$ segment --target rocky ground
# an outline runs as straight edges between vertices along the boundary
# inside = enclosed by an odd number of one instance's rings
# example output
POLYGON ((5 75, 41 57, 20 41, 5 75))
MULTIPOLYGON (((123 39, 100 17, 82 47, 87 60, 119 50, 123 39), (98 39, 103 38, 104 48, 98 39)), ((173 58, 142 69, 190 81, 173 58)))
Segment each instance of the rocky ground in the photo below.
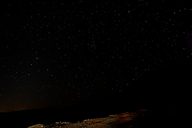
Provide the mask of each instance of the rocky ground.
POLYGON ((56 122, 53 124, 46 125, 42 124, 38 124, 31 126, 27 127, 30 128, 125 128, 123 127, 130 128, 132 125, 132 123, 137 116, 137 114, 133 112, 126 112, 124 113, 112 115, 108 115, 110 116, 100 118, 88 119, 74 123, 68 122, 56 122))

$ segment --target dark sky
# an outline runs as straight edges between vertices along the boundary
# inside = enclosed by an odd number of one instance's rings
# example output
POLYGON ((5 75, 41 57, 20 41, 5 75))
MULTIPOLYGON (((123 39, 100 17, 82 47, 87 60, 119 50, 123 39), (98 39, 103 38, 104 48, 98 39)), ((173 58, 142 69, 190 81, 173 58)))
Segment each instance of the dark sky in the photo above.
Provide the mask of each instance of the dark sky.
MULTIPOLYGON (((80 0, 76 2, 68 2, 60 0, 55 0, 51 2, 45 1, 19 1, 3 3, 2 5, 0 31, 1 38, 0 49, 0 111, 7 111, 36 108, 57 105, 55 106, 70 104, 86 99, 90 100, 94 97, 103 98, 101 97, 120 96, 128 92, 130 88, 136 86, 144 78, 148 79, 147 74, 153 73, 163 68, 164 66, 174 64, 174 62, 180 62, 180 59, 187 60, 191 59, 192 37, 192 8, 188 4, 174 2, 170 4, 164 0, 151 2, 143 0, 139 0, 122 2, 103 1, 99 2, 80 0)), ((143 83, 143 87, 147 83, 143 83)))

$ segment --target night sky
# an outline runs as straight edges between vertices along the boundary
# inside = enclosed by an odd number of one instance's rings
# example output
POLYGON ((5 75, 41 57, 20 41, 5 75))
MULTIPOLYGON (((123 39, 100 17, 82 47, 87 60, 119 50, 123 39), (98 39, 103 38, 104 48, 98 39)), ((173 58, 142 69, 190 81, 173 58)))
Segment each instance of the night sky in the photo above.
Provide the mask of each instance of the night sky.
POLYGON ((22 1, 8 2, 1 4, 0 45, 0 111, 8 111, 19 110, 52 106, 60 106, 70 104, 81 101, 85 99, 91 100, 93 98, 100 100, 104 97, 120 97, 129 92, 130 88, 137 86, 145 86, 146 83, 139 85, 143 79, 151 79, 146 77, 150 73, 152 74, 175 62, 180 62, 181 58, 184 62, 190 61, 192 53, 191 51, 192 45, 192 9, 187 4, 174 2, 170 4, 166 0, 152 1, 141 0, 114 2, 108 0, 94 2, 92 1, 80 0, 76 2, 69 1, 55 0, 51 2, 45 1, 22 1))

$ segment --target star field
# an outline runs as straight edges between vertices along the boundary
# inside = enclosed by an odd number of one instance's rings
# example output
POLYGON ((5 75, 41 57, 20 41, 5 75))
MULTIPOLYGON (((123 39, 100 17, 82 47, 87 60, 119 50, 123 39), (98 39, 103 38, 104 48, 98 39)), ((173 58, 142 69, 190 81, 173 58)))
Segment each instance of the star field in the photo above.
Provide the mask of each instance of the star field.
POLYGON ((192 27, 190 17, 192 13, 192 8, 182 4, 178 7, 173 4, 171 5, 163 0, 156 2, 151 2, 143 0, 139 0, 132 2, 114 2, 110 1, 96 2, 91 2, 80 0, 77 2, 66 2, 57 0, 50 2, 46 1, 18 2, 10 2, 4 3, 1 25, 0 62, 0 111, 4 111, 5 108, 13 109, 18 109, 23 108, 17 106, 24 106, 24 108, 35 108, 41 106, 45 106, 76 102, 91 97, 120 96, 125 94, 127 90, 135 85, 148 74, 159 69, 163 66, 171 63, 183 57, 187 59, 191 59, 191 31, 192 27), (13 106, 13 108, 6 107, 8 106, 13 106))

